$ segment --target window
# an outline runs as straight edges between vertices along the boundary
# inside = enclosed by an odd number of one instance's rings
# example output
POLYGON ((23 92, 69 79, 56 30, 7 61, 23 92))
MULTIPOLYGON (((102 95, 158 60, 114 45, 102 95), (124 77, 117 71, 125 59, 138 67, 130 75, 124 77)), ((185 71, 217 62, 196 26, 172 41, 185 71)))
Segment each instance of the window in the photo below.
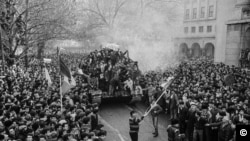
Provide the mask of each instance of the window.
POLYGON ((185 27, 184 29, 184 33, 188 33, 188 27, 185 27))
POLYGON ((200 26, 199 28, 199 32, 202 33, 203 31, 203 26, 200 26))
POLYGON ((243 14, 243 18, 248 18, 250 15, 250 10, 248 9, 244 9, 242 10, 243 14))
POLYGON ((201 18, 205 18, 205 7, 201 7, 200 19, 201 18))
POLYGON ((209 6, 209 17, 213 17, 214 13, 214 6, 209 6))
POLYGON ((195 33, 196 31, 196 27, 192 27, 192 33, 195 33))
POLYGON ((241 26, 238 24, 236 25, 234 25, 234 31, 239 31, 241 26))
POLYGON ((207 26, 207 32, 212 32, 212 26, 207 26))
POLYGON ((190 11, 188 8, 186 11, 185 19, 188 20, 189 19, 189 15, 190 11))
POLYGON ((227 30, 230 31, 234 30, 233 25, 228 25, 227 30))
POLYGON ((194 8, 193 11, 193 19, 196 19, 197 17, 197 8, 194 8))

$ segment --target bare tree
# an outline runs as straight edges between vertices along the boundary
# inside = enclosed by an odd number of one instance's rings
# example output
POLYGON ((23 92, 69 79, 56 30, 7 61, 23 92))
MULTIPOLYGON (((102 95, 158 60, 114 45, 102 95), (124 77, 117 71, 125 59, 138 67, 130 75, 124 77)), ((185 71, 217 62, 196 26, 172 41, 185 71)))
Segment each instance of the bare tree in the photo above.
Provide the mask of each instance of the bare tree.
POLYGON ((4 35, 3 39, 3 43, 5 48, 5 55, 7 58, 16 59, 16 60, 22 58, 25 54, 26 51, 34 47, 41 46, 43 47, 45 43, 49 40, 55 39, 59 39, 72 38, 69 36, 73 35, 69 27, 74 24, 74 16, 71 11, 72 7, 72 2, 65 0, 33 0, 29 2, 27 7, 27 3, 21 2, 24 0, 1 0, 1 12, 0 21, 1 29, 4 35), (23 52, 16 56, 16 52, 19 47, 23 47, 23 52), (27 17, 24 16, 28 13, 27 17))
MULTIPOLYGON (((92 39, 98 36, 109 36, 105 32, 112 31, 118 23, 123 24, 123 17, 127 17, 131 22, 130 24, 132 23, 134 19, 136 20, 144 15, 144 10, 149 11, 151 10, 156 11, 166 16, 167 21, 175 21, 178 16, 175 8, 181 3, 181 0, 86 0, 85 2, 81 3, 82 7, 77 11, 81 11, 79 16, 84 17, 84 23, 78 31, 78 36, 82 38, 92 39)), ((170 24, 167 22, 166 20, 166 24, 170 24)), ((130 27, 131 25, 126 25, 130 27)), ((126 26, 125 24, 124 22, 124 26, 126 26)))

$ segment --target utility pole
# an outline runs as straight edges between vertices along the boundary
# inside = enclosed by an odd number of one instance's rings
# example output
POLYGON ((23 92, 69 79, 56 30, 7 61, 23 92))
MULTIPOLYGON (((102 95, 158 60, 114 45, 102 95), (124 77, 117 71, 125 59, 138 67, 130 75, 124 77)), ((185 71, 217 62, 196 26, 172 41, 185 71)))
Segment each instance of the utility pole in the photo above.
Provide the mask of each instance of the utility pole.
POLYGON ((0 26, 0 45, 1 49, 2 63, 2 68, 4 72, 5 70, 5 65, 4 67, 5 62, 4 64, 5 61, 4 56, 4 52, 2 42, 1 32, 2 32, 1 27, 0 26))
POLYGON ((25 67, 28 68, 28 54, 27 56, 28 52, 28 45, 27 30, 27 24, 28 18, 29 4, 29 0, 26 0, 25 3, 26 7, 25 18, 25 49, 24 47, 25 51, 25 67))

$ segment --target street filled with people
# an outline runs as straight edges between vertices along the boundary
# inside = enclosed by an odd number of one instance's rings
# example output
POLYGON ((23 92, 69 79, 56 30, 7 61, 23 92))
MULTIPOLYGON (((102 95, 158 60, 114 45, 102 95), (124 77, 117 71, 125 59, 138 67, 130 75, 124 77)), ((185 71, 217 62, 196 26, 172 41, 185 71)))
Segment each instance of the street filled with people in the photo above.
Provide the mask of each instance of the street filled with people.
MULTIPOLYGON (((176 77, 175 81, 170 86, 164 98, 166 108, 170 114, 171 125, 169 125, 167 129, 169 141, 183 140, 194 141, 224 141, 235 140, 235 129, 236 125, 249 125, 250 117, 250 90, 249 86, 250 82, 248 70, 233 66, 228 66, 222 63, 216 64, 212 61, 201 59, 192 60, 181 63, 174 73, 176 77)), ((146 102, 150 104, 150 100, 155 99, 159 96, 159 91, 162 93, 160 85, 162 79, 166 79, 169 75, 173 75, 173 71, 167 71, 163 73, 151 72, 146 75, 142 78, 147 81, 146 85, 150 88, 143 93, 147 98, 146 102)))
POLYGON ((228 66, 222 63, 217 64, 210 60, 204 59, 196 59, 181 62, 178 66, 161 72, 153 71, 142 73, 139 70, 139 64, 129 58, 128 52, 117 51, 110 49, 103 49, 94 51, 87 55, 72 53, 61 53, 60 56, 65 63, 70 69, 70 71, 76 82, 75 86, 65 93, 61 94, 61 81, 63 78, 60 73, 59 56, 55 54, 45 55, 53 61, 49 63, 34 61, 26 68, 24 61, 20 61, 16 65, 1 67, 0 71, 0 140, 31 141, 78 141, 82 140, 91 141, 99 141, 104 140, 108 133, 98 119, 99 103, 93 102, 92 90, 101 90, 103 95, 116 96, 118 92, 125 91, 135 97, 142 97, 137 101, 151 107, 149 111, 152 115, 144 114, 139 120, 136 111, 132 111, 129 123, 131 125, 130 134, 132 141, 141 140, 138 136, 140 122, 147 116, 152 116, 155 138, 162 135, 158 135, 158 114, 170 114, 170 119, 171 123, 166 129, 169 141, 235 141, 235 125, 249 125, 250 117, 250 80, 249 71, 245 69, 233 66, 228 66), (174 80, 168 85, 162 85, 172 76, 174 80), (52 83, 49 83, 44 70, 47 69, 52 83), (92 78, 96 78, 97 82, 91 82, 92 78))
MULTIPOLYGON (((60 86, 57 54, 46 55, 52 59, 52 63, 40 64, 39 61, 32 61, 28 68, 25 67, 23 61, 13 66, 4 68, 5 70, 1 67, 0 92, 1 96, 0 109, 0 140, 23 141, 56 141, 60 140, 64 141, 91 140, 101 140, 106 137, 107 132, 102 129, 104 125, 99 124, 97 113, 98 113, 99 105, 91 102, 92 100, 86 80, 79 75, 74 75, 76 82, 76 86, 62 96, 60 94, 60 86), (48 70, 50 76, 53 83, 50 86, 44 75, 44 67, 48 70)), ((78 67, 77 64, 79 60, 81 60, 82 55, 69 53, 65 54, 61 54, 61 56, 67 65, 73 70, 78 67)))

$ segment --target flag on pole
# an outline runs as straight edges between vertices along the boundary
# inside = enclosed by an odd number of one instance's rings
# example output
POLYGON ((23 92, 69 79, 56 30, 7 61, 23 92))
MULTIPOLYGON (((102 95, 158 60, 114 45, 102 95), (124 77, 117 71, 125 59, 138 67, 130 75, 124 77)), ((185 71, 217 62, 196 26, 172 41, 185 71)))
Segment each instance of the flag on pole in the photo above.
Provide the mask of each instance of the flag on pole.
POLYGON ((173 79, 175 78, 173 77, 168 77, 167 81, 161 84, 160 86, 164 88, 165 89, 171 84, 173 79))
POLYGON ((171 85, 175 78, 173 77, 169 77, 167 81, 164 85, 162 84, 163 89, 164 87, 164 92, 160 95, 153 105, 150 105, 150 108, 149 106, 145 113, 144 116, 147 116, 156 105, 162 97, 162 96, 166 94, 166 91, 170 85, 171 85))
POLYGON ((59 58, 60 68, 61 74, 67 77, 69 78, 67 79, 71 79, 71 74, 69 69, 66 65, 62 60, 60 56, 59 58))
POLYGON ((67 76, 64 76, 64 78, 62 86, 62 94, 63 94, 67 93, 70 89, 76 86, 76 82, 74 78, 72 77, 71 76, 71 80, 70 82, 67 76))
POLYGON ((48 71, 46 67, 45 68, 45 77, 48 82, 48 83, 49 88, 52 84, 52 82, 48 71))

